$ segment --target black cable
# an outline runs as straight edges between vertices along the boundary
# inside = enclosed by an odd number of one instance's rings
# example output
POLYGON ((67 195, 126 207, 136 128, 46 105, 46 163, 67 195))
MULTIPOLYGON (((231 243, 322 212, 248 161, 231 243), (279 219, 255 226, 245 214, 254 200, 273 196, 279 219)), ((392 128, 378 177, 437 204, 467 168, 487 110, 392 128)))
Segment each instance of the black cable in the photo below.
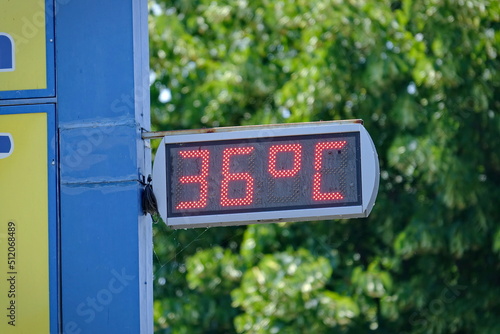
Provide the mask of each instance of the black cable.
POLYGON ((142 195, 142 207, 144 215, 149 213, 152 218, 154 223, 157 223, 159 214, 158 210, 158 206, 156 198, 154 194, 153 188, 151 183, 152 181, 151 175, 148 175, 147 184, 142 182, 145 186, 142 195))

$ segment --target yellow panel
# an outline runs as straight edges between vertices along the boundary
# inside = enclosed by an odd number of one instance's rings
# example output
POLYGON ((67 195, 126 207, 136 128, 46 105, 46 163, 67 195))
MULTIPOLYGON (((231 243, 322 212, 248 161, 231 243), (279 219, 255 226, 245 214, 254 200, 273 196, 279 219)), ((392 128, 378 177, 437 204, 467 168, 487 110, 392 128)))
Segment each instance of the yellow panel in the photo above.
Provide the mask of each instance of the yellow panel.
POLYGON ((0 334, 49 333, 50 329, 49 308, 49 268, 48 245, 48 186, 47 115, 42 113, 34 114, 0 115, 0 131, 3 135, 10 134, 13 142, 13 152, 0 160, 0 334))
MULTIPOLYGON (((43 89, 47 88, 46 69, 46 38, 45 15, 45 0, 0 0, 0 35, 9 37, 13 40, 14 48, 14 66, 8 70, 0 70, 0 91, 39 89, 43 89)), ((7 50, 0 49, 0 58, 6 57, 7 50)))

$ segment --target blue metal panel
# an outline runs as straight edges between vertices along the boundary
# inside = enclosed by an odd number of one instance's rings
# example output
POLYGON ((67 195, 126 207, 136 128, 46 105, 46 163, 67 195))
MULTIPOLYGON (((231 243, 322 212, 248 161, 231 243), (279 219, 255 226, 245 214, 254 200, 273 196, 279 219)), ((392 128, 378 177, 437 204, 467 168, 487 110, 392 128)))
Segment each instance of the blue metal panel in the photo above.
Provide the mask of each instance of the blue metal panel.
POLYGON ((63 183, 110 182, 116 181, 120 182, 124 180, 137 180, 137 162, 135 142, 134 140, 136 133, 135 123, 127 124, 102 124, 93 127, 61 128, 60 130, 61 146, 60 151, 62 157, 60 167, 61 179, 63 183))
POLYGON ((49 176, 48 180, 49 188, 49 241, 50 285, 49 289, 50 293, 50 329, 51 333, 59 333, 61 309, 60 300, 60 248, 60 227, 58 219, 58 176, 57 172, 58 160, 58 139, 56 135, 56 126, 55 105, 40 105, 41 108, 46 108, 48 115, 48 150, 49 176))
MULTIPOLYGON (((145 220, 140 207, 140 193, 143 186, 138 182, 139 174, 146 174, 150 164, 145 158, 144 144, 140 137, 140 128, 150 126, 142 123, 138 106, 139 102, 137 97, 138 69, 145 66, 137 63, 136 54, 143 52, 137 49, 135 38, 139 31, 135 30, 137 3, 141 3, 140 10, 147 12, 146 1, 140 0, 91 0, 56 2, 57 68, 61 190, 60 197, 61 233, 62 328, 64 333, 128 333, 151 332, 152 317, 144 318, 144 286, 151 286, 151 267, 141 268, 145 252, 151 258, 150 222, 145 220)), ((139 33, 147 36, 147 29, 139 33)), ((145 305, 152 310, 152 302, 145 305)))
POLYGON ((36 98, 30 99, 32 98, 24 99, 4 100, 0 100, 0 106, 18 105, 39 104, 49 104, 47 103, 55 104, 57 101, 56 97, 50 97, 48 98, 36 98))
POLYGON ((46 97, 55 97, 55 79, 54 38, 54 18, 55 14, 54 9, 54 0, 45 0, 45 8, 40 8, 41 11, 45 10, 46 32, 46 51, 47 85, 47 89, 45 89, 10 91, 0 91, 0 100, 15 99, 22 99, 46 97))
POLYGON ((137 252, 138 247, 137 232, 138 200, 139 196, 137 184, 133 182, 84 185, 63 185, 61 191, 63 249, 62 256, 63 279, 62 283, 63 295, 63 329, 65 333, 139 333, 139 304, 132 295, 137 295, 138 279, 137 271, 139 266, 137 252), (124 205, 124 203, 137 203, 136 205, 124 205))
POLYGON ((132 25, 132 2, 115 0, 109 1, 71 1, 57 8, 57 29, 58 91, 60 112, 59 117, 60 124, 102 121, 107 122, 128 120, 134 118, 134 89, 132 25))

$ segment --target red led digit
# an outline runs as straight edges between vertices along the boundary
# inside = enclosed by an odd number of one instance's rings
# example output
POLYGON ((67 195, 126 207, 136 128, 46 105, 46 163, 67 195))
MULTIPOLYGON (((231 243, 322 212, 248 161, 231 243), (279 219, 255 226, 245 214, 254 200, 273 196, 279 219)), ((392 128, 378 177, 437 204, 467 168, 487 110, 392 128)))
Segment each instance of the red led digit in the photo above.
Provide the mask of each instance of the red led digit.
POLYGON ((339 192, 321 192, 322 173, 321 173, 323 162, 323 152, 326 150, 340 150, 346 145, 347 141, 330 141, 328 142, 320 142, 315 145, 314 166, 316 171, 313 177, 313 200, 317 201, 334 200, 341 200, 345 197, 339 192))
POLYGON ((226 148, 223 152, 222 175, 223 177, 221 183, 221 197, 220 204, 225 207, 230 206, 238 206, 249 205, 253 202, 254 186, 254 178, 247 172, 234 173, 230 171, 230 161, 232 156, 237 155, 247 155, 253 152, 255 147, 251 146, 248 147, 240 147, 226 148), (229 182, 237 180, 242 180, 246 181, 246 193, 244 197, 236 198, 229 198, 229 182))
POLYGON ((202 208, 206 207, 207 203, 208 193, 208 180, 207 180, 209 173, 209 162, 210 154, 208 150, 186 150, 178 152, 184 159, 193 158, 201 158, 201 170, 200 174, 196 175, 192 175, 184 176, 180 177, 179 182, 183 184, 198 183, 200 184, 199 199, 192 201, 181 201, 175 208, 179 210, 186 209, 195 209, 202 208))
POLYGON ((294 177, 298 173, 301 168, 301 164, 302 146, 299 144, 282 144, 280 145, 275 145, 271 146, 269 150, 268 167, 269 172, 273 177, 277 178, 290 177, 294 177), (294 152, 293 165, 292 169, 280 170, 276 170, 276 162, 278 153, 282 152, 294 152))

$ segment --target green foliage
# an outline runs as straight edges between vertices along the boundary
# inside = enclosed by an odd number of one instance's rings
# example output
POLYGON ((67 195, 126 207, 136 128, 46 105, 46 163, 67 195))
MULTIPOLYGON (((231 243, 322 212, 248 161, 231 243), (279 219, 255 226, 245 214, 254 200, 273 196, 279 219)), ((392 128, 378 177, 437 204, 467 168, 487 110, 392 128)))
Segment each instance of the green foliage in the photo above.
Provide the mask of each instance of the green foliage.
POLYGON ((154 130, 361 118, 376 144, 381 164, 381 183, 376 205, 369 218, 346 221, 315 222, 179 231, 170 231, 159 223, 155 228, 155 326, 158 333, 365 333, 371 330, 382 333, 500 333, 500 227, 500 58, 500 2, 496 0, 376 0, 252 0, 151 0, 150 25, 152 118, 154 130))
POLYGON ((237 332, 254 333, 309 333, 314 330, 323 332, 338 325, 347 325, 359 312, 357 305, 352 299, 327 290, 325 286, 332 273, 332 268, 327 258, 321 257, 315 257, 305 249, 300 249, 295 252, 286 252, 267 255, 254 267, 246 271, 240 287, 232 291, 233 305, 241 307, 245 312, 235 318, 237 332))

